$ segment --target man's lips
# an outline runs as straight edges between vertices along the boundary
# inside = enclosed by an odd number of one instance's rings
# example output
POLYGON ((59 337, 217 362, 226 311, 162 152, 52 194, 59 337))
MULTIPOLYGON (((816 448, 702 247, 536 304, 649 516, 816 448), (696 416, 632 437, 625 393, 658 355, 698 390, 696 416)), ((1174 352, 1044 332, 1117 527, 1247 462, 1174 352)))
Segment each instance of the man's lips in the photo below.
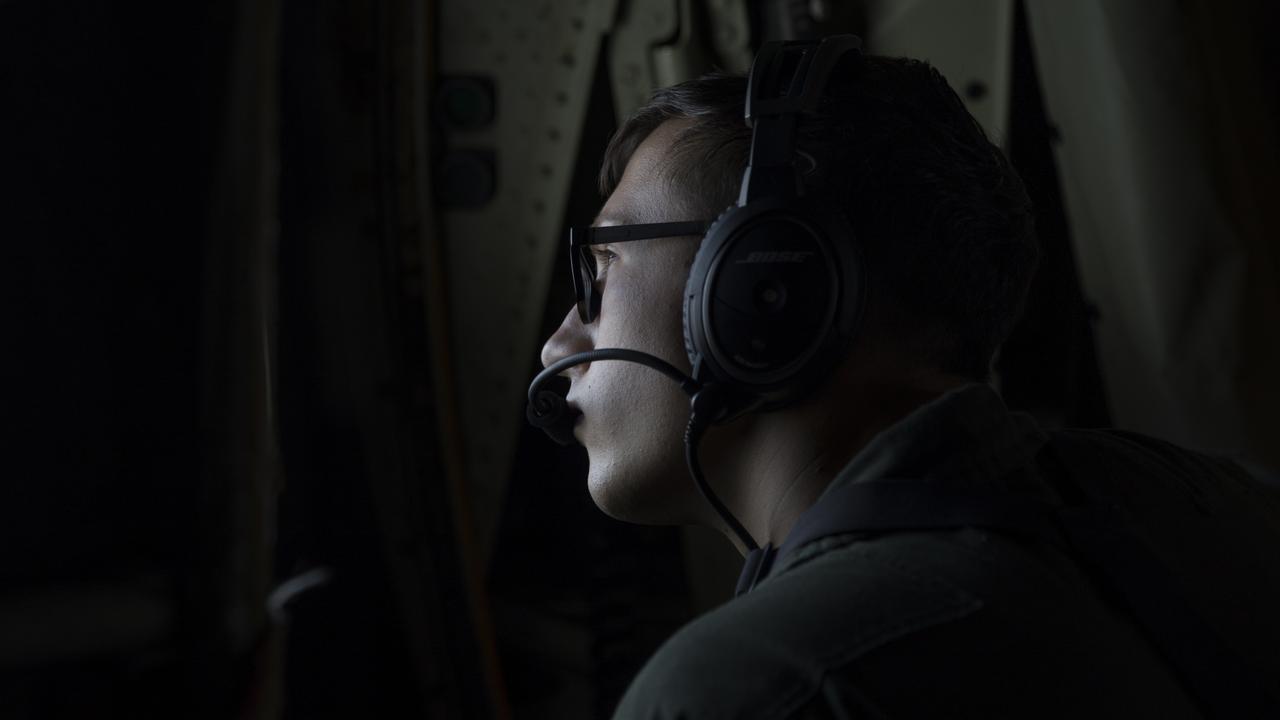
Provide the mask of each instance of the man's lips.
POLYGON ((581 424, 585 416, 578 405, 572 402, 568 402, 566 405, 568 415, 573 418, 572 424, 576 436, 577 427, 581 424))

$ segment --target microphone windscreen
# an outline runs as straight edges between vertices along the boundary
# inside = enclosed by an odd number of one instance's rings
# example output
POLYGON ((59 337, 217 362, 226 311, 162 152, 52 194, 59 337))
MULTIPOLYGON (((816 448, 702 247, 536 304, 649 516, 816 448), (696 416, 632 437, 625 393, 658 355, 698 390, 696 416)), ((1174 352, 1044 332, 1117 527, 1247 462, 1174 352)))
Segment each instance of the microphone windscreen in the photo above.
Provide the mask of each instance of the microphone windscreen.
POLYGON ((554 391, 542 390, 535 394, 535 403, 528 404, 526 408, 526 416, 529 423, 543 430, 553 441, 566 446, 574 443, 573 427, 580 412, 570 412, 565 399, 554 391))

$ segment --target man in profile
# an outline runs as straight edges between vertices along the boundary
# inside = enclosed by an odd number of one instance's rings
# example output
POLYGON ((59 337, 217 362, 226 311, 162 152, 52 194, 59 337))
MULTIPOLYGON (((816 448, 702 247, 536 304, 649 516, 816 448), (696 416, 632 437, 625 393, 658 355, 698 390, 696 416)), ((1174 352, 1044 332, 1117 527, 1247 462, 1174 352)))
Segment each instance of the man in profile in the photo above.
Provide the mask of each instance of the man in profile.
MULTIPOLYGON (((936 69, 918 61, 861 56, 833 71, 821 104, 799 118, 795 152, 805 191, 844 213, 866 273, 865 307, 842 359, 812 392, 784 407, 747 413, 707 430, 699 453, 707 484, 757 546, 789 549, 744 578, 740 596, 682 628, 645 666, 620 703, 618 718, 1078 717, 1201 717, 1233 682, 1274 697, 1280 672, 1280 565, 1280 502, 1237 465, 1134 434, 1114 432, 1045 433, 1026 415, 1009 412, 989 383, 992 357, 1019 315, 1038 257, 1030 203, 1017 176, 936 69), (1176 582, 1179 598, 1209 630, 1208 644, 1165 643, 1094 566, 1062 546, 996 521, 828 533, 797 545, 793 531, 852 496, 850 488, 906 483, 939 497, 1032 498, 1048 506, 1089 502, 1080 479, 1105 490, 1176 582), (1222 667, 1245 668, 1249 679, 1188 672, 1198 649, 1232 656, 1222 667)), ((599 227, 712 220, 737 200, 753 132, 743 121, 747 79, 718 72, 659 91, 615 133, 599 181, 606 201, 595 223, 599 227)), ((647 524, 698 524, 718 529, 745 554, 750 549, 691 483, 682 439, 691 406, 679 387, 636 363, 594 362, 569 367, 569 405, 582 413, 572 432, 589 454, 588 491, 601 510, 622 521, 647 524)), ((691 374, 682 315, 686 282, 702 236, 681 235, 591 246, 594 301, 571 309, 542 350, 543 365, 599 347, 641 350, 691 374)), ((1145 557, 1133 570, 1145 579, 1145 557)))

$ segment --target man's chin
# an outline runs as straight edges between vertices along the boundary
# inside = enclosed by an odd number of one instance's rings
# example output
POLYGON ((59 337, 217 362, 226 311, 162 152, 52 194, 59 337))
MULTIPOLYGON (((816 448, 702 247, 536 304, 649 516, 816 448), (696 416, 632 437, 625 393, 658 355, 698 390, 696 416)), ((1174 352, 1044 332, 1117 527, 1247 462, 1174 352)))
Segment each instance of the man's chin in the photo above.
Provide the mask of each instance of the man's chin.
POLYGON ((685 478, 674 478, 660 474, 646 474, 647 476, 629 476, 614 472, 590 472, 587 479, 589 493, 596 506, 609 517, 623 522, 646 525, 681 525, 689 523, 687 489, 679 484, 685 478))

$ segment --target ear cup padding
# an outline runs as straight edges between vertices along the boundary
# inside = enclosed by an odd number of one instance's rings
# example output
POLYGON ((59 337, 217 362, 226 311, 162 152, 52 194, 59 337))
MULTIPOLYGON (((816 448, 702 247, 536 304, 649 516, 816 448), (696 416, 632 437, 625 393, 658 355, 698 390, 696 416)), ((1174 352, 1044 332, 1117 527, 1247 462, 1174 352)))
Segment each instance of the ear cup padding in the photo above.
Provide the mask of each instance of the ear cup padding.
POLYGON ((722 212, 710 225, 697 250, 685 288, 682 315, 683 334, 686 352, 691 365, 696 371, 699 366, 698 359, 701 353, 694 339, 695 334, 701 334, 699 317, 697 331, 691 326, 690 307, 690 299, 695 287, 701 287, 705 282, 705 268, 709 266, 710 258, 718 251, 719 243, 713 247, 708 238, 723 236, 722 226, 741 208, 735 205, 722 212))

